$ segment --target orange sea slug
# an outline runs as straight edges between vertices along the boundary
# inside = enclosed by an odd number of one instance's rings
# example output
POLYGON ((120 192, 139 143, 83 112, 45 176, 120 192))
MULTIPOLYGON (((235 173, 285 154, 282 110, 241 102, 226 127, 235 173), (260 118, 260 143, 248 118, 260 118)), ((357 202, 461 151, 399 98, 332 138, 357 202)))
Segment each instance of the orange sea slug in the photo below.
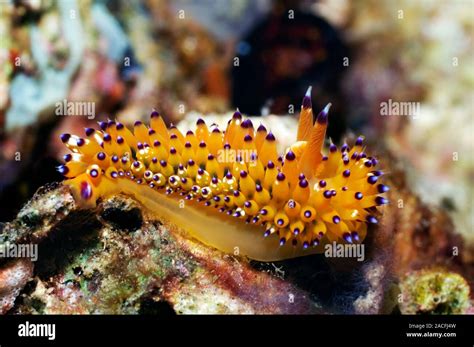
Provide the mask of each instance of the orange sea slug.
POLYGON ((72 153, 64 155, 65 163, 58 170, 67 178, 64 183, 71 187, 76 201, 84 207, 94 207, 97 199, 117 193, 123 193, 134 197, 157 216, 181 228, 191 236, 208 245, 229 253, 235 253, 262 261, 273 261, 323 252, 323 244, 334 241, 342 243, 361 243, 366 236, 368 223, 377 223, 377 206, 387 204, 388 200, 383 195, 390 188, 379 182, 383 172, 375 169, 378 163, 376 158, 366 155, 362 136, 357 139, 351 149, 346 143, 339 148, 331 143, 325 156, 322 152, 328 120, 329 104, 319 114, 313 123, 310 89, 303 99, 296 142, 279 157, 274 135, 263 126, 254 129, 252 122, 236 111, 223 132, 215 126, 208 127, 202 118, 197 121, 196 129, 183 134, 174 126, 168 129, 160 115, 155 110, 151 115, 149 127, 137 120, 132 131, 116 121, 99 122, 100 129, 85 128, 85 138, 63 133, 61 139, 72 153))

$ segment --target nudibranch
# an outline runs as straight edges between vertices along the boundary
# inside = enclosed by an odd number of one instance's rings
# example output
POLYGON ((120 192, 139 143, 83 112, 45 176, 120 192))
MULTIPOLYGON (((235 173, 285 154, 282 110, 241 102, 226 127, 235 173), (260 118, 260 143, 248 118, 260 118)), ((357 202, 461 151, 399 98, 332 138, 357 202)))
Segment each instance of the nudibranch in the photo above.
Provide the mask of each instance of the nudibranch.
POLYGON ((310 87, 303 99, 297 133, 297 141, 279 157, 275 136, 262 125, 257 128, 237 110, 223 132, 215 125, 208 126, 202 118, 197 121, 195 130, 183 133, 174 126, 167 127, 158 112, 152 111, 149 127, 137 120, 132 131, 118 121, 99 122, 99 129, 86 128, 84 137, 62 133, 61 140, 72 152, 64 156, 65 163, 57 169, 66 177, 65 184, 70 186, 76 201, 85 208, 94 207, 98 199, 120 193, 133 197, 156 216, 183 230, 193 238, 227 253, 237 254, 261 261, 274 261, 323 252, 325 244, 335 242, 350 244, 362 242, 366 236, 368 224, 377 223, 377 216, 381 213, 379 206, 389 203, 383 195, 389 188, 380 182, 383 172, 376 169, 377 159, 365 153, 362 136, 357 139, 351 148, 346 142, 339 148, 331 142, 326 154, 322 154, 328 121, 329 103, 313 120, 310 87))

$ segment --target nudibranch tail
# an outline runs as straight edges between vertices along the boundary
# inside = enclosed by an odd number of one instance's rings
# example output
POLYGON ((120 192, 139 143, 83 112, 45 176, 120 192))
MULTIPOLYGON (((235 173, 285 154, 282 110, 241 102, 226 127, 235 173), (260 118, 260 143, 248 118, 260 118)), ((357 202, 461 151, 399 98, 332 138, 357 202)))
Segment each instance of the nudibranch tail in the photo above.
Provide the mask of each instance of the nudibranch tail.
POLYGON ((137 121, 132 131, 117 121, 99 122, 99 129, 86 128, 84 137, 67 134, 61 135, 61 141, 73 152, 64 156, 65 163, 57 169, 67 178, 65 184, 70 186, 76 200, 84 207, 94 207, 98 199, 117 193, 125 193, 135 198, 156 215, 183 229, 199 241, 229 253, 237 253, 256 260, 273 261, 321 252, 325 244, 333 241, 349 244, 362 242, 366 236, 368 224, 377 223, 378 206, 389 203, 384 194, 390 189, 380 182, 383 171, 376 170, 377 160, 364 152, 363 137, 359 137, 351 148, 345 143, 339 148, 331 142, 326 154, 322 154, 328 120, 330 103, 313 119, 310 88, 303 99, 298 129, 297 141, 279 157, 275 136, 263 124, 257 128, 237 110, 223 132, 215 125, 209 127, 202 118, 198 120, 195 129, 184 134, 175 125, 168 128, 157 111, 152 112, 149 126, 137 121))

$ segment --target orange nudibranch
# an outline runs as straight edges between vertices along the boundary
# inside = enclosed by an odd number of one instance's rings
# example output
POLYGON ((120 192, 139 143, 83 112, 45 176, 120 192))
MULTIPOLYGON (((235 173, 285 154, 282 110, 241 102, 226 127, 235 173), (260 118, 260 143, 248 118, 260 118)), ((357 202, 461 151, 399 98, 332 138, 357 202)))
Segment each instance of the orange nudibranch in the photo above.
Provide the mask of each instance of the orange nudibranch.
POLYGON ((325 244, 336 242, 349 244, 362 242, 366 236, 368 224, 376 224, 380 206, 389 203, 383 195, 390 189, 380 182, 383 172, 375 169, 379 161, 366 154, 362 136, 358 138, 351 149, 345 142, 339 149, 333 142, 325 152, 324 146, 330 103, 313 119, 310 88, 304 97, 301 110, 296 142, 281 155, 277 151, 276 137, 262 125, 255 129, 250 119, 245 119, 237 109, 223 132, 214 125, 210 127, 201 119, 197 120, 196 129, 183 134, 175 126, 168 129, 157 111, 152 112, 149 126, 137 121, 132 131, 117 121, 99 122, 99 129, 86 128, 84 137, 62 133, 61 140, 73 152, 64 156, 65 163, 57 169, 66 177, 65 184, 70 186, 77 202, 84 207, 94 207, 98 199, 119 193, 130 195, 158 217, 183 230, 191 237, 222 251, 262 261, 273 261, 323 252, 325 244))

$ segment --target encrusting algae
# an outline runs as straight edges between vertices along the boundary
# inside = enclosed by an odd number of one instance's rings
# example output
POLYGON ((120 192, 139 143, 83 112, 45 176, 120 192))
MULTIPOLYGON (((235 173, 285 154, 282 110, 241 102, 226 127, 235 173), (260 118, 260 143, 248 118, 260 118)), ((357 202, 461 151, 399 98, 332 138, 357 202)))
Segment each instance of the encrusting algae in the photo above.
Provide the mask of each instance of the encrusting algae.
POLYGON ((459 274, 436 268, 416 271, 406 274, 400 284, 402 299, 399 306, 403 314, 465 314, 470 306, 470 289, 468 284, 464 278, 459 274))
POLYGON ((70 186, 77 202, 86 208, 94 207, 98 198, 120 193, 131 195, 157 216, 181 228, 200 241, 228 253, 236 253, 259 261, 273 261, 323 252, 323 244, 334 241, 348 244, 363 242, 367 232, 367 224, 377 223, 378 206, 389 203, 383 195, 390 188, 379 182, 383 172, 375 169, 378 160, 366 154, 362 136, 357 139, 351 149, 346 142, 339 148, 331 142, 326 156, 322 152, 328 120, 329 104, 319 113, 314 122, 309 88, 303 100, 298 128, 297 141, 279 157, 275 136, 262 125, 255 129, 251 121, 236 111, 223 132, 216 126, 208 127, 203 119, 198 119, 195 130, 182 133, 174 125, 168 129, 158 112, 152 112, 149 127, 137 120, 132 131, 117 121, 99 122, 100 129, 85 128, 85 138, 63 133, 60 140, 73 152, 64 156, 65 164, 58 169, 66 178, 65 184, 70 186))

